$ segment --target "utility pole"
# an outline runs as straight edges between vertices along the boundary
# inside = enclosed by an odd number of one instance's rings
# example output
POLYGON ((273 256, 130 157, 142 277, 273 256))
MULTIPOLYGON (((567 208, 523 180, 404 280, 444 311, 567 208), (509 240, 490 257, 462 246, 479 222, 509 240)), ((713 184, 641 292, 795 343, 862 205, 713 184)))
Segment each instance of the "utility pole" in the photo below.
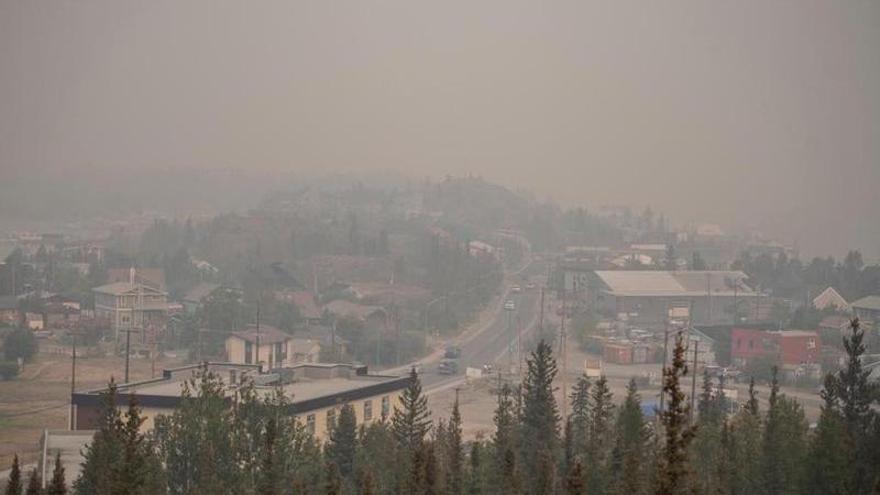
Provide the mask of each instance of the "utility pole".
POLYGON ((692 382, 690 416, 690 422, 693 423, 694 411, 695 404, 696 384, 696 379, 698 363, 698 354, 699 340, 694 340, 694 355, 692 377, 692 382))
POLYGON ((79 333, 73 332, 68 333, 72 339, 72 360, 71 383, 71 388, 70 392, 71 396, 70 409, 70 428, 71 430, 75 429, 75 406, 73 402, 73 396, 75 392, 76 376, 76 360, 77 356, 76 351, 76 338, 79 333))
POLYGON ((562 376, 562 387, 563 391, 562 410, 562 418, 566 418, 568 414, 567 411, 567 402, 566 397, 568 392, 567 385, 567 362, 566 339, 565 321, 567 313, 566 312, 566 299, 565 288, 563 285, 562 296, 562 313, 560 329, 561 337, 562 376))
POLYGON ((130 359, 130 336, 133 330, 134 329, 129 328, 125 330, 126 334, 125 357, 125 362, 124 383, 129 383, 130 359))
POLYGON ((712 323, 712 308, 711 285, 711 275, 707 271, 706 275, 707 285, 706 284, 707 290, 707 306, 708 316, 707 320, 709 325, 713 324, 712 323))
MULTIPOLYGON (((665 380, 665 375, 668 357, 669 326, 670 326, 668 305, 667 307, 667 315, 666 324, 664 330, 664 348, 661 378, 661 386, 659 402, 659 409, 662 414, 664 408, 664 401, 665 395, 663 387, 665 380)), ((659 420, 659 415, 656 416, 659 420)))
POLYGON ((262 367, 261 363, 260 356, 261 334, 260 327, 261 294, 258 294, 257 304, 256 311, 256 357, 255 361, 259 368, 262 372, 262 367))

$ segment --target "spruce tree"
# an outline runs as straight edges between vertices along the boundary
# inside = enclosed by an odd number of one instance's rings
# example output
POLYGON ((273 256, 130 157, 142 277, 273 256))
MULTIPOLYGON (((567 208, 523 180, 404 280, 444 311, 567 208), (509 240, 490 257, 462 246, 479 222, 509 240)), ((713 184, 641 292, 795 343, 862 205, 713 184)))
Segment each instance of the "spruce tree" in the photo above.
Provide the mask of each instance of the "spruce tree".
POLYGON ((504 452, 504 462, 500 470, 501 478, 500 482, 497 486, 499 489, 498 493, 507 495, 508 494, 517 495, 522 493, 522 484, 519 470, 516 464, 516 457, 512 448, 507 448, 504 452))
POLYGON ((684 338, 681 332, 676 335, 671 366, 664 369, 664 379, 663 392, 668 399, 666 410, 661 412, 661 419, 665 434, 665 442, 660 455, 655 493, 659 495, 675 495, 688 490, 690 473, 687 458, 689 445, 694 435, 694 428, 689 425, 689 410, 685 393, 682 389, 681 380, 688 372, 685 356, 684 338))
POLYGON ((547 448, 542 448, 539 452, 537 458, 537 464, 536 478, 534 481, 532 493, 536 495, 551 495, 556 493, 556 470, 553 455, 547 448))
POLYGON ((590 389, 591 385, 588 377, 584 373, 578 379, 573 387, 570 396, 571 412, 571 444, 572 456, 578 455, 582 456, 586 455, 588 432, 590 404, 590 389))
POLYGON ((335 426, 331 429, 326 448, 328 460, 332 462, 336 465, 343 480, 353 480, 354 464, 357 447, 357 436, 356 417, 354 409, 350 404, 346 404, 340 409, 335 426))
POLYGON ((275 418, 270 418, 266 425, 264 437, 264 448, 262 452, 261 467, 256 488, 257 495, 279 495, 281 491, 281 481, 278 475, 278 468, 275 461, 276 455, 275 449, 276 445, 277 422, 275 418))
POLYGON ((495 428, 492 438, 492 444, 494 448, 496 473, 502 471, 505 464, 508 450, 513 452, 514 442, 514 435, 515 407, 512 396, 512 391, 509 385, 505 382, 498 391, 496 407, 493 420, 495 428))
POLYGON ((850 473, 850 457, 852 450, 851 439, 847 433, 844 417, 840 411, 837 394, 837 384, 834 376, 829 374, 826 378, 821 394, 823 401, 820 417, 810 443, 810 450, 807 460, 808 465, 802 492, 808 494, 844 495, 849 493, 850 473))
POLYGON ((448 424, 446 440, 444 445, 446 452, 445 456, 446 470, 446 493, 453 495, 458 495, 462 493, 463 483, 462 419, 460 414, 458 396, 456 396, 450 419, 448 424))
MULTIPOLYGON (((141 414, 135 395, 130 392, 129 397, 129 406, 119 432, 122 445, 122 455, 110 468, 112 477, 111 486, 114 493, 143 494, 150 494, 159 493, 164 491, 161 467, 152 445, 148 438, 141 432, 141 427, 145 419, 141 414)), ((63 467, 61 474, 63 478, 63 467)))
POLYGON ((588 494, 582 465, 580 459, 575 459, 569 471, 565 481, 565 491, 566 495, 584 495, 588 494))
POLYGON ((774 366, 767 414, 764 429, 762 460, 763 472, 763 493, 771 495, 795 493, 800 485, 803 472, 803 463, 806 447, 806 434, 808 427, 802 408, 797 402, 779 393, 778 370, 774 366))
POLYGON ((758 393, 755 389, 755 380, 753 375, 749 382, 748 394, 749 398, 746 406, 749 413, 756 417, 758 416, 759 412, 759 403, 757 397, 758 393))
POLYGON ((356 471, 362 479, 369 472, 376 493, 391 493, 402 476, 400 463, 398 462, 395 441, 386 421, 378 421, 363 427, 359 434, 359 448, 356 455, 356 471), (394 466, 394 469, 389 469, 389 466, 394 466))
POLYGON ((392 425, 391 429, 397 442, 398 448, 411 454, 420 448, 427 434, 431 428, 430 412, 427 407, 427 397, 423 395, 420 380, 414 369, 410 373, 410 380, 408 385, 401 396, 401 409, 395 408, 392 418, 392 425))
POLYGON ((750 398, 748 403, 731 419, 729 437, 729 456, 732 473, 729 480, 729 491, 734 495, 747 495, 760 493, 762 485, 761 481, 762 461, 762 422, 757 405, 756 393, 754 391, 754 379, 750 386, 750 398))
POLYGON ((33 468, 30 473, 27 486, 25 490, 25 495, 43 495, 43 489, 42 489, 40 476, 36 468, 33 468))
POLYGON ((365 470, 359 478, 357 490, 357 495, 376 495, 377 492, 376 489, 373 475, 371 470, 365 470))
POLYGON ((122 435, 123 423, 120 414, 116 407, 117 389, 115 382, 112 378, 106 390, 101 393, 100 417, 97 430, 92 440, 84 449, 84 458, 80 475, 73 485, 74 492, 80 495, 108 495, 112 493, 113 485, 112 467, 123 457, 123 444, 122 435))
POLYGON ((714 388, 707 371, 704 370, 702 391, 699 400, 699 414, 697 420, 697 430, 691 446, 691 453, 692 463, 696 476, 696 481, 702 493, 717 493, 722 489, 718 478, 719 468, 723 453, 722 440, 723 414, 722 395, 714 392, 714 388))
POLYGON ((57 452, 56 454, 52 477, 46 489, 46 495, 66 495, 68 492, 65 479, 65 469, 61 462, 60 452, 57 452))
POLYGON ((585 474, 588 493, 600 495, 606 493, 609 483, 608 456, 613 440, 612 422, 614 406, 612 402, 612 395, 608 387, 607 378, 603 375, 596 383, 591 392, 588 431, 588 441, 586 455, 586 470, 585 474))
POLYGON ((326 464, 326 475, 323 494, 327 495, 342 495, 342 481, 336 464, 331 461, 326 464))
POLYGON ((440 476, 438 464, 436 448, 434 442, 428 442, 422 446, 425 461, 424 466, 424 476, 422 482, 420 493, 427 495, 437 495, 441 493, 440 486, 440 476))
POLYGON ((523 400, 522 435, 520 439, 519 452, 526 480, 531 482, 530 492, 535 493, 541 490, 542 479, 555 478, 555 474, 542 472, 543 469, 554 466, 553 462, 541 462, 540 455, 552 459, 556 454, 559 442, 558 438, 559 416, 554 395, 553 381, 557 373, 557 367, 549 344, 542 340, 527 360, 527 373, 523 382, 523 400))
POLYGON ((6 495, 21 495, 22 489, 21 469, 17 453, 14 457, 5 492, 6 495))
POLYGON ((615 425, 615 442, 612 454, 613 463, 611 471, 613 478, 614 493, 625 495, 636 495, 644 492, 647 480, 644 468, 647 458, 648 443, 650 438, 650 434, 643 415, 635 378, 629 381, 627 388, 627 394, 620 408, 615 425))
POLYGON ((845 427, 853 447, 850 451, 850 489, 852 493, 868 493, 880 480, 880 471, 877 467, 880 462, 880 454, 876 442, 880 442, 880 418, 876 412, 871 409, 871 402, 880 396, 877 385, 869 381, 870 371, 863 368, 862 357, 865 351, 864 333, 857 317, 851 321, 851 334, 843 340, 847 356, 846 366, 837 373, 836 385, 845 427))
POLYGON ((483 442, 478 439, 472 443, 469 456, 469 469, 465 492, 469 495, 479 495, 485 492, 484 481, 483 450, 483 442))

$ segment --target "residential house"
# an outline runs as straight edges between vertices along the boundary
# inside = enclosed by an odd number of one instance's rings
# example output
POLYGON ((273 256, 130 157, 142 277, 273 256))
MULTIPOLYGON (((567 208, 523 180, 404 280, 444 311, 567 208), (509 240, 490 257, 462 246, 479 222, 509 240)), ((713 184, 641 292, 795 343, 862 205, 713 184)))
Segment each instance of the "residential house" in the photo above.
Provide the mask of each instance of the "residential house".
POLYGON ((118 344, 121 332, 131 331, 140 334, 141 340, 145 342, 147 333, 160 332, 166 327, 168 311, 167 293, 159 289, 137 282, 116 282, 91 289, 95 296, 95 318, 108 322, 115 335, 118 344))
POLYGON ((316 339, 299 337, 295 337, 290 340, 293 350, 292 355, 294 364, 307 363, 317 363, 320 359, 321 343, 316 339))
POLYGON ((851 319, 849 316, 837 315, 828 315, 821 320, 818 326, 820 330, 822 330, 837 333, 843 336, 849 335, 851 330, 851 319))
POLYGON ((863 322, 869 325, 876 326, 880 321, 880 295, 870 295, 857 300, 850 304, 856 316, 863 322))
POLYGON ((270 369, 294 365, 294 349, 292 336, 272 326, 264 324, 249 324, 242 330, 234 332, 227 338, 225 343, 227 360, 231 363, 240 364, 264 364, 270 369))
POLYGON ((292 304, 297 310, 301 318, 305 321, 307 325, 314 325, 320 323, 323 315, 321 310, 317 303, 313 292, 302 290, 283 290, 275 292, 275 298, 280 301, 286 302, 292 304))
MULTIPOLYGON (((262 396, 274 393, 275 387, 280 386, 291 401, 286 407, 286 413, 293 417, 320 441, 326 440, 342 406, 348 403, 354 408, 357 426, 367 425, 389 417, 395 409, 401 407, 400 397, 411 381, 410 376, 398 376, 369 374, 366 366, 343 364, 302 364, 274 370, 270 373, 260 371, 260 366, 228 363, 207 363, 164 370, 161 378, 139 382, 118 384, 115 405, 122 411, 127 408, 131 395, 136 394, 144 422, 141 427, 142 432, 152 430, 157 416, 171 414, 180 403, 184 384, 203 369, 213 372, 224 381, 227 398, 231 402, 239 387, 250 381, 257 385, 256 393, 262 396)), ((73 407, 72 422, 74 430, 96 429, 100 420, 103 393, 105 388, 72 394, 73 407)))
POLYGON ((813 306, 818 310, 823 311, 821 310, 831 309, 838 312, 848 312, 851 310, 850 306, 847 302, 834 288, 829 286, 812 301, 813 306))
POLYGON ((219 284, 203 282, 198 284, 185 293, 181 300, 184 311, 188 314, 192 315, 199 309, 200 309, 205 300, 222 287, 219 284))
POLYGON ((108 270, 108 284, 123 282, 136 283, 155 289, 163 291, 166 290, 166 279, 164 269, 160 268, 112 268, 108 270))
POLYGON ((387 314, 384 308, 378 306, 364 305, 340 299, 326 304, 323 309, 331 315, 340 318, 345 317, 357 319, 371 328, 384 328, 387 324, 387 314))

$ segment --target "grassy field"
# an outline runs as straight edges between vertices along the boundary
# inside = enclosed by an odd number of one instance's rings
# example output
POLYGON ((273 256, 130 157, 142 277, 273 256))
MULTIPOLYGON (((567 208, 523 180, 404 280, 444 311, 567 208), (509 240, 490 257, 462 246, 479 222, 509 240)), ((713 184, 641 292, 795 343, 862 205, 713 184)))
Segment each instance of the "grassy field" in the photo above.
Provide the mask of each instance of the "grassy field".
MULTIPOLYGON (((27 364, 17 379, 10 381, 0 381, 0 471, 11 464, 12 456, 17 452, 25 464, 36 461, 41 436, 44 429, 63 429, 68 427, 71 363, 70 356, 39 354, 33 362, 27 364)), ((121 382, 124 374, 124 359, 120 357, 77 358, 77 390, 101 387, 112 377, 121 382)), ((131 380, 148 379, 151 375, 151 363, 143 359, 131 359, 131 380)), ((161 359, 156 364, 157 375, 162 369, 180 364, 179 360, 161 359)))

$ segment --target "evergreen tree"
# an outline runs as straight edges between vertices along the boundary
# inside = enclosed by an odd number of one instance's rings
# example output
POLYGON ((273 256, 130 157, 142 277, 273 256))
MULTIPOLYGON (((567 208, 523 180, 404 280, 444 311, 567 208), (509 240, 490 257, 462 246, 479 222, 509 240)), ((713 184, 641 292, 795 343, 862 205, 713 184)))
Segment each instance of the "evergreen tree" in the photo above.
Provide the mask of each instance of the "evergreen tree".
POLYGON ((497 485, 499 489, 498 493, 517 495, 522 493, 522 485, 519 471, 516 465, 516 458, 514 452, 511 448, 507 448, 504 452, 504 462, 500 470, 501 476, 500 484, 497 485))
POLYGON ((515 414, 511 388, 506 382, 500 388, 498 392, 496 407, 493 420, 495 427, 495 431, 492 438, 492 443, 495 454, 496 472, 501 472, 506 460, 507 452, 513 450, 513 443, 515 414))
POLYGON ((483 449, 483 442, 479 440, 475 440, 471 445, 469 458, 470 466, 465 492, 469 495, 479 495, 485 492, 484 482, 483 449))
POLYGON ((5 492, 6 495, 21 495, 22 489, 22 483, 20 466, 17 454, 13 456, 13 461, 5 492))
POLYGON ((446 491, 448 494, 457 495, 462 493, 463 481, 462 419, 460 414, 458 397, 456 396, 451 416, 448 424, 446 441, 444 445, 446 452, 445 456, 446 466, 446 491))
POLYGON ((352 480, 353 478, 355 456, 358 445, 357 444, 356 415, 353 407, 349 404, 345 404, 340 410, 338 416, 335 426, 331 429, 326 448, 328 460, 332 462, 336 465, 343 480, 352 480))
POLYGON ((644 470, 650 436, 642 411, 636 383, 633 377, 627 387, 627 394, 619 411, 615 427, 615 443, 612 455, 613 462, 611 472, 613 476, 614 493, 625 495, 636 495, 644 492, 646 485, 646 474, 644 470))
POLYGON ((74 484, 74 492, 81 495, 108 495, 112 493, 112 486, 113 478, 110 467, 119 461, 123 455, 123 445, 122 434, 123 424, 120 414, 116 407, 117 389, 115 382, 111 379, 106 391, 101 393, 100 419, 97 430, 90 444, 85 447, 84 458, 80 475, 74 484))
POLYGON ((547 456, 552 460, 558 446, 558 428, 559 418, 554 393, 553 381, 557 372, 557 366, 549 344, 542 340, 527 360, 527 372, 523 382, 523 415, 521 423, 522 433, 520 440, 519 452, 525 474, 524 478, 532 483, 529 492, 536 493, 542 489, 540 483, 555 475, 551 473, 541 473, 542 469, 554 466, 553 462, 541 462, 539 455, 547 456))
POLYGON ((392 418, 392 431, 397 442, 398 448, 410 454, 419 449, 424 441, 426 435, 431 429, 430 413, 427 407, 427 397, 423 395, 420 380, 414 368, 410 373, 410 380, 408 385, 401 396, 402 409, 395 408, 392 418))
POLYGON ((761 418, 758 410, 756 394, 754 390, 754 379, 750 386, 750 398, 748 403, 735 415, 730 424, 729 441, 729 458, 731 475, 729 479, 729 491, 734 495, 747 495, 759 493, 761 489, 762 425, 761 418))
POLYGON ((36 468, 33 468, 30 473, 27 486, 25 490, 25 495, 41 495, 44 493, 41 485, 41 481, 40 476, 36 468))
POLYGON ((331 461, 327 463, 326 470, 326 477, 324 485, 324 495, 342 495, 342 481, 336 464, 331 461))
POLYGON ((362 473, 359 479, 358 487, 357 492, 358 495, 374 495, 377 493, 373 475, 371 470, 367 470, 362 473))
POLYGON ((768 409, 764 429, 762 460, 763 470, 763 493, 771 495, 795 493, 800 485, 806 441, 807 423, 802 409, 798 403, 779 393, 778 369, 774 366, 772 377, 768 409))
POLYGON ((270 418, 266 425, 266 429, 264 437, 265 442, 262 456, 260 474, 258 479, 256 492, 260 495, 280 495, 281 483, 275 459, 276 434, 277 424, 276 418, 270 418))
POLYGON ((57 452, 56 455, 52 478, 46 490, 46 495, 66 495, 68 492, 65 479, 65 470, 61 462, 60 452, 57 452))
POLYGON ((545 447, 540 450, 537 457, 538 464, 536 473, 537 475, 534 481, 534 487, 532 493, 536 495, 550 495, 556 493, 556 469, 552 453, 545 447))
POLYGON ((402 477, 400 462, 398 462, 395 441, 386 421, 379 421, 368 425, 362 428, 359 435, 359 448, 356 455, 356 472, 360 473, 361 480, 369 472, 376 493, 391 493, 402 477), (396 466, 396 469, 389 469, 388 466, 396 466))
POLYGON ((602 495, 607 491, 609 481, 608 462, 608 456, 613 440, 612 420, 614 407, 612 401, 612 395, 608 387, 607 380, 603 374, 592 389, 591 398, 591 405, 589 413, 588 440, 586 455, 586 479, 588 493, 602 495))
POLYGON ((585 375, 580 376, 574 386, 570 395, 571 411, 571 453, 573 457, 578 455, 582 457, 586 455, 588 432, 590 420, 589 414, 590 410, 590 389, 591 385, 588 377, 585 375))
POLYGON ((847 434, 844 418, 839 408, 835 376, 828 374, 825 379, 825 383, 821 393, 823 404, 820 417, 810 443, 810 452, 807 459, 808 464, 802 492, 808 494, 843 495, 849 493, 848 486, 850 481, 850 454, 852 450, 851 439, 847 434))
POLYGON ((425 459, 424 470, 424 475, 420 492, 425 495, 436 495, 441 493, 440 486, 440 477, 435 446, 434 442, 430 442, 423 446, 425 459))
MULTIPOLYGON (((141 426, 146 419, 142 417, 134 393, 129 393, 129 406, 119 432, 122 446, 122 455, 110 467, 112 479, 111 486, 113 493, 142 494, 160 493, 164 491, 161 465, 156 455, 152 444, 141 431, 141 426)), ((63 485, 63 469, 59 464, 61 479, 63 485)))
POLYGON ((658 472, 655 492, 659 495, 673 495, 684 492, 689 485, 689 467, 687 461, 687 453, 689 445, 694 435, 694 428, 689 425, 689 410, 686 396, 681 386, 680 380, 687 375, 688 371, 685 356, 684 337, 680 331, 676 336, 671 365, 664 370, 664 381, 663 392, 668 398, 667 409, 661 412, 661 419, 665 432, 665 441, 658 464, 658 472))
POLYGON ((704 370, 702 391, 699 398, 697 428, 695 436, 691 446, 692 465, 696 474, 696 481, 702 493, 717 493, 722 489, 718 477, 723 450, 722 443, 723 413, 723 395, 714 393, 712 382, 707 371, 704 370))
POLYGON ((878 397, 878 386, 869 382, 870 371, 862 368, 862 357, 865 351, 864 333, 857 317, 851 321, 851 335, 843 340, 847 356, 846 366, 837 373, 836 386, 846 430, 852 444, 849 466, 850 489, 852 493, 868 493, 880 480, 880 471, 877 467, 880 462, 880 452, 876 442, 880 442, 880 418, 876 412, 871 409, 871 402, 878 397))
POLYGON ((576 459, 573 463, 565 480, 565 493, 568 495, 586 495, 588 492, 586 486, 586 482, 584 477, 583 468, 580 460, 576 459))

